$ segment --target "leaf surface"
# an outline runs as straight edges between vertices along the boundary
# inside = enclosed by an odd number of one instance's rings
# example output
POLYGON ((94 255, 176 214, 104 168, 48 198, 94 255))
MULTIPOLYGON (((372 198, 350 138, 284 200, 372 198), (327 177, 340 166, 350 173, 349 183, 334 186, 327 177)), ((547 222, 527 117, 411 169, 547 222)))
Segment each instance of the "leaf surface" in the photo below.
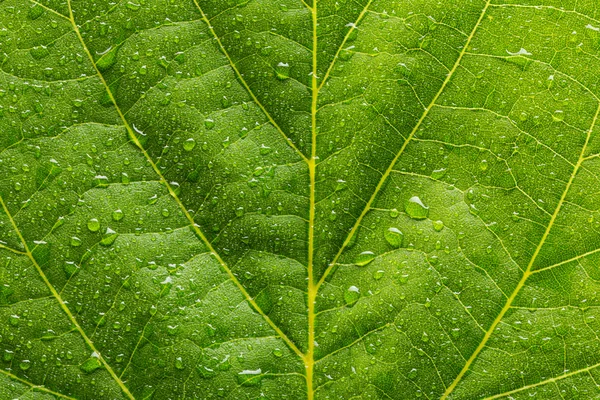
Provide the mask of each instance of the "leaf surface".
POLYGON ((166 1, 3 0, 0 11, 0 398, 66 399, 353 399, 570 399, 599 397, 598 282, 599 216, 600 11, 594 1, 390 0, 188 0, 166 1))

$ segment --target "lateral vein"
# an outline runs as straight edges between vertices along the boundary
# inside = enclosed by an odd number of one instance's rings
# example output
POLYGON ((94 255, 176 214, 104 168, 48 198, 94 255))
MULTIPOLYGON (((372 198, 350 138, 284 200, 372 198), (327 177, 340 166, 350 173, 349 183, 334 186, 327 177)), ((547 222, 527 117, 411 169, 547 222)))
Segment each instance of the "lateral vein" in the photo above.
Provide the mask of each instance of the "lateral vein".
POLYGON ((269 121, 283 137, 291 148, 306 162, 308 162, 308 160, 304 153, 297 148, 291 139, 286 135, 278 124, 274 120, 270 114, 259 100, 254 94, 223 45, 213 28, 208 18, 200 6, 197 0, 193 0, 209 30, 217 42, 221 51, 227 59, 231 67, 234 71, 239 80, 253 100, 258 105, 269 121))
POLYGON ((9 211, 2 197, 0 195, 0 203, 4 211, 8 217, 16 233, 23 244, 26 254, 31 261, 35 268, 46 285, 59 304, 61 308, 78 331, 88 346, 97 356, 99 360, 119 386, 124 393, 132 400, 135 400, 133 396, 123 382, 118 378, 116 374, 107 362, 103 358, 100 351, 97 350, 92 341, 86 334, 64 301, 54 287, 50 282, 41 268, 33 256, 24 238, 15 221, 9 211))
POLYGON ((108 84, 99 70, 89 50, 82 37, 71 13, 71 21, 82 46, 104 87, 132 141, 140 150, 159 178, 162 183, 176 202, 190 223, 192 228, 196 234, 205 245, 244 296, 248 302, 265 320, 275 331, 288 346, 300 357, 304 357, 304 355, 299 349, 285 334, 261 309, 217 252, 196 223, 158 167, 141 144, 121 110, 108 84))
POLYGON ((486 346, 487 342, 506 313, 511 307, 513 302, 525 284, 527 280, 534 272, 532 268, 545 242, 564 203, 568 193, 580 167, 585 160, 585 154, 586 150, 600 113, 600 104, 599 104, 589 129, 587 133, 585 142, 582 148, 577 162, 570 177, 552 216, 540 241, 537 246, 520 280, 511 295, 507 300, 503 308, 493 322, 477 347, 465 364, 462 369, 453 382, 447 389, 441 398, 443 400, 452 392, 480 353, 486 346))
POLYGON ((361 224, 362 220, 371 208, 373 203, 379 192, 383 187, 387 179, 393 170, 394 166, 410 142, 413 138, 425 119, 447 86, 452 77, 458 68, 467 50, 474 35, 481 23, 489 5, 491 0, 488 0, 485 5, 474 27, 466 41, 454 65, 447 75, 442 85, 411 131, 409 135, 381 178, 373 193, 365 206, 338 252, 321 277, 317 285, 317 289, 323 284, 337 262, 339 258, 349 243, 361 224))

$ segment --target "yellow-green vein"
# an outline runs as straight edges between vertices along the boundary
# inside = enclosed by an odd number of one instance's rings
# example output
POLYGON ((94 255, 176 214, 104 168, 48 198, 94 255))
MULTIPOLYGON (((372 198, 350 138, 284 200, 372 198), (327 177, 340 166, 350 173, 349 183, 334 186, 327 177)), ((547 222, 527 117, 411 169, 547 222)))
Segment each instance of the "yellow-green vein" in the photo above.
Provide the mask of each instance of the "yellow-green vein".
POLYGON ((104 359, 100 351, 98 351, 91 340, 84 331, 59 294, 50 282, 30 251, 26 241, 9 211, 2 197, 0 197, 0 203, 4 211, 8 217, 13 228, 23 245, 26 254, 29 258, 42 279, 59 304, 61 308, 78 331, 90 349, 97 355, 98 359, 128 397, 133 400, 134 398, 125 385, 118 377, 111 367, 104 359))
POLYGON ((446 399, 448 396, 456 387, 477 357, 484 348, 498 325, 506 313, 511 307, 512 303, 517 296, 527 280, 532 274, 532 268, 546 240, 563 205, 567 195, 580 167, 585 160, 585 153, 593 130, 600 114, 600 105, 599 105, 593 118, 592 124, 587 133, 585 142, 582 148, 577 162, 558 203, 541 239, 536 248, 519 282, 501 310, 487 331, 477 347, 452 383, 446 390, 441 399, 446 399))
POLYGON ((341 255, 352 239, 359 227, 363 219, 369 211, 373 203, 379 192, 383 187, 388 177, 393 170, 394 166, 416 133, 446 87, 459 66, 477 30, 480 25, 489 6, 491 0, 488 0, 485 4, 479 17, 459 54, 452 68, 447 75, 440 88, 413 128, 387 169, 382 176, 370 198, 349 233, 346 239, 328 267, 323 274, 317 285, 317 289, 321 286, 339 259, 341 255))
POLYGON ((70 19, 76 34, 83 48, 103 85, 121 120, 128 133, 129 137, 142 153, 157 175, 162 184, 166 187, 169 193, 176 202, 191 225, 195 233, 205 245, 234 283, 242 293, 249 303, 267 322, 290 348, 302 358, 303 354, 298 348, 285 334, 261 309, 217 252, 196 223, 171 186, 165 178, 156 164, 146 151, 138 139, 129 123, 120 108, 108 84, 99 70, 84 40, 74 19, 71 9, 70 0, 69 1, 70 19))

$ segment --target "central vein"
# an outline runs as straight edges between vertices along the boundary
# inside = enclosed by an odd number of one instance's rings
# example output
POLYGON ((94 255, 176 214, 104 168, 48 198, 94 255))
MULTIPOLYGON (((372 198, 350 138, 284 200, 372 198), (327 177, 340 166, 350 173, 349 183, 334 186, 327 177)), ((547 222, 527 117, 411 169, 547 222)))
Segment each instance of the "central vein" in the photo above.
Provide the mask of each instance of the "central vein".
POLYGON ((307 390, 307 396, 308 400, 312 400, 314 396, 313 382, 314 360, 315 334, 315 305, 318 288, 314 280, 314 235, 315 213, 315 188, 316 162, 317 158, 316 151, 317 133, 316 118, 319 88, 318 84, 317 67, 317 51, 318 47, 317 38, 317 0, 313 0, 313 4, 311 9, 312 17, 313 32, 312 86, 311 125, 311 155, 308 161, 310 184, 310 201, 308 241, 308 350, 304 358, 306 368, 307 390))

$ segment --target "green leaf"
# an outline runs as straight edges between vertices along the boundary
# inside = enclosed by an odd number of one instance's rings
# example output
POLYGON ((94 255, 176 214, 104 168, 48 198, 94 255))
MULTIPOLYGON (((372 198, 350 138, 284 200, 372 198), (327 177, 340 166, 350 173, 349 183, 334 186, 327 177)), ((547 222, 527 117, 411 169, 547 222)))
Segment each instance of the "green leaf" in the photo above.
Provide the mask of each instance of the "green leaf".
POLYGON ((600 157, 600 14, 595 0, 410 0, 176 0, 3 0, 0 11, 0 398, 85 399, 484 399, 584 399, 600 397, 600 271, 600 157))

